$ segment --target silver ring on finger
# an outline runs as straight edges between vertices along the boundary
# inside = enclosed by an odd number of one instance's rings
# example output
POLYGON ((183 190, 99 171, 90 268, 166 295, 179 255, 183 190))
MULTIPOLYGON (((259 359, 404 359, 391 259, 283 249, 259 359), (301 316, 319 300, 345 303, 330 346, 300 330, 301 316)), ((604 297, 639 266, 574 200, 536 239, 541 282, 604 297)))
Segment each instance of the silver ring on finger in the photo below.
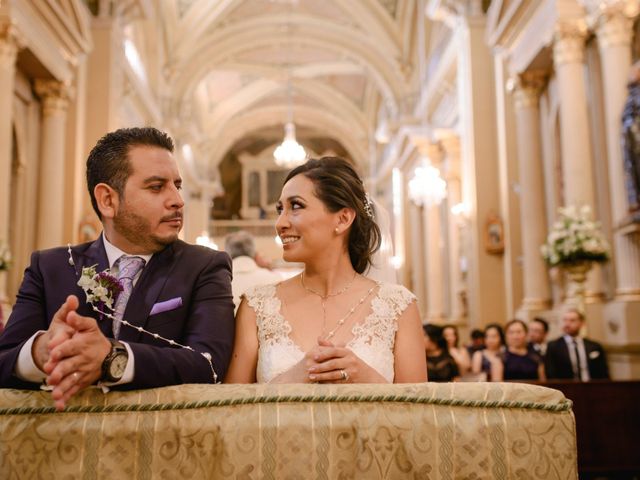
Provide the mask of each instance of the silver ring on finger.
POLYGON ((340 370, 341 379, 346 382, 348 380, 349 376, 347 372, 343 369, 340 370))

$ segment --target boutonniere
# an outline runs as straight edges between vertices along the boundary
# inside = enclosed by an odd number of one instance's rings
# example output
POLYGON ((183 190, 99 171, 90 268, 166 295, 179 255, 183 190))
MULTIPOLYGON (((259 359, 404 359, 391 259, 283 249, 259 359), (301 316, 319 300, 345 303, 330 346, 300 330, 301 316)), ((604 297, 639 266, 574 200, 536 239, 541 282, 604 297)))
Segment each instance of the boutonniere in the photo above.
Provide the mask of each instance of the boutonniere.
POLYGON ((100 312, 100 318, 102 320, 104 308, 113 312, 115 303, 119 294, 123 291, 123 286, 113 274, 107 269, 100 272, 96 272, 96 265, 84 267, 77 283, 84 291, 86 296, 87 302, 100 312))

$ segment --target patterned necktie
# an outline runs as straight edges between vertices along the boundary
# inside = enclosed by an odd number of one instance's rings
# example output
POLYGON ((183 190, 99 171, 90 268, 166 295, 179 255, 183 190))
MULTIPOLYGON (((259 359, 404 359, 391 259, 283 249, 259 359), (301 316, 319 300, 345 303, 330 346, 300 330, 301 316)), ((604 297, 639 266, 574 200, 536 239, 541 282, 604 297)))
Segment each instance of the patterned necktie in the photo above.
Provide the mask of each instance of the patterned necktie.
MULTIPOLYGON (((145 260, 139 257, 133 256, 126 256, 122 255, 116 262, 118 266, 118 273, 117 277, 123 288, 117 298, 114 309, 114 317, 119 320, 123 319, 125 309, 133 288, 133 281, 137 274, 145 266, 145 260)), ((121 323, 118 321, 114 320, 112 325, 114 338, 118 339, 121 323)))

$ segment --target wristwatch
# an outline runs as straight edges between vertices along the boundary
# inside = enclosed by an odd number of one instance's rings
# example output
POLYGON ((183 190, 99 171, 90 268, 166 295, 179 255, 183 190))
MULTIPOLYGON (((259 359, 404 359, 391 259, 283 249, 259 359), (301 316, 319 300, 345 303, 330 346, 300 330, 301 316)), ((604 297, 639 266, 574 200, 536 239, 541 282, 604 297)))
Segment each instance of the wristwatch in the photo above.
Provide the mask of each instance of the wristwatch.
POLYGON ((102 374, 101 381, 108 382, 117 382, 123 377, 128 361, 128 352, 125 346, 119 341, 109 338, 111 345, 111 349, 105 358, 102 364, 102 374))

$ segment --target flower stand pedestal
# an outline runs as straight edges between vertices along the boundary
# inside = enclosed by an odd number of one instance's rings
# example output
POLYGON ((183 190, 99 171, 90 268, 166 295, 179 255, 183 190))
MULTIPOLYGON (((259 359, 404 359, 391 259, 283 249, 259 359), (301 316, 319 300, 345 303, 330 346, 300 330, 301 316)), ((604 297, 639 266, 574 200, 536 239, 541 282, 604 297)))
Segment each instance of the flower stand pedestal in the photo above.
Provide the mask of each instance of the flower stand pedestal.
POLYGON ((585 308, 585 285, 588 273, 592 267, 592 262, 588 261, 581 261, 562 265, 562 269, 566 272, 569 283, 567 297, 565 301, 566 304, 574 307, 583 312, 585 308))

